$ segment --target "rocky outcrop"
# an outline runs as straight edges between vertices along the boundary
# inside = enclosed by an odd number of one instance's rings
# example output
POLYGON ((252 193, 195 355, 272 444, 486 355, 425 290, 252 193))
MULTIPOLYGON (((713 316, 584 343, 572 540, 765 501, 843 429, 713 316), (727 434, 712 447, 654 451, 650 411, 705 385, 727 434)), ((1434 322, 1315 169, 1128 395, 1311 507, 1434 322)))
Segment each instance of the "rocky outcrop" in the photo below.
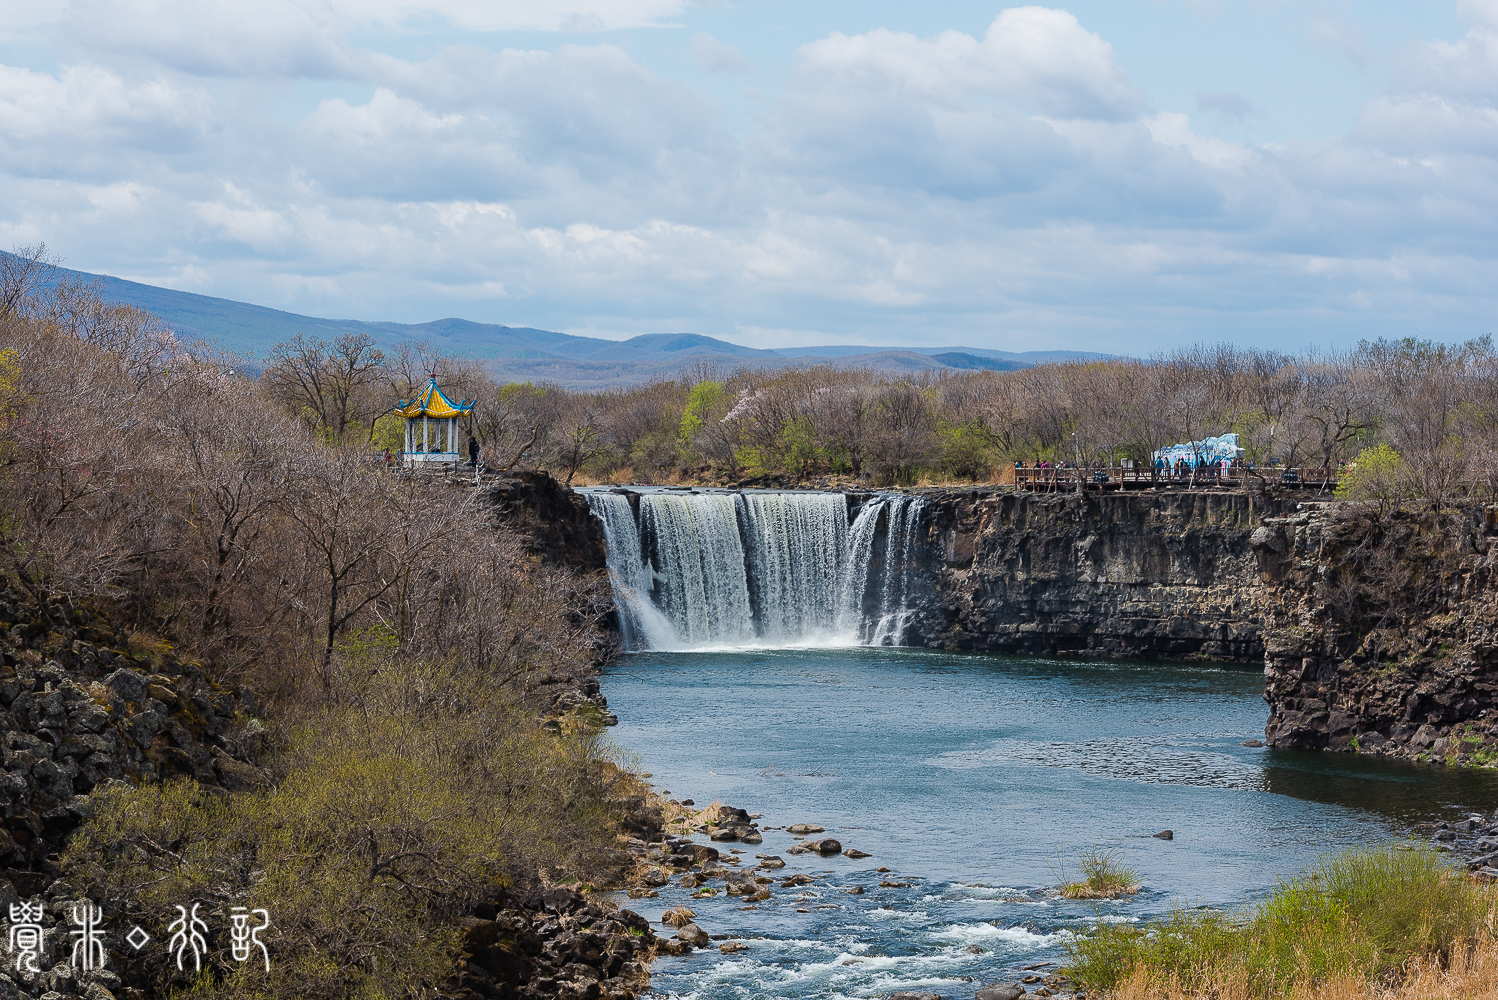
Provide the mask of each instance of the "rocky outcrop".
POLYGON ((232 790, 255 787, 264 779, 252 762, 266 731, 253 716, 253 701, 247 690, 228 691, 209 681, 198 664, 181 662, 166 644, 117 632, 101 612, 66 602, 44 608, 12 592, 0 593, 0 736, 4 741, 4 775, 0 782, 4 819, 0 839, 0 858, 13 882, 34 885, 56 871, 52 860, 80 819, 89 814, 88 794, 108 781, 140 782, 178 776, 196 778, 201 784, 232 790))
POLYGON ((38 972, 17 969, 12 954, 0 979, 0 996, 87 997, 91 1000, 142 995, 136 988, 150 982, 109 971, 76 972, 67 960, 68 918, 79 897, 63 876, 57 859, 71 834, 92 812, 91 797, 101 788, 120 781, 136 784, 176 777, 194 778, 214 794, 260 788, 266 778, 255 765, 268 733, 254 716, 254 701, 245 689, 226 690, 211 682, 197 664, 181 661, 166 644, 145 636, 126 636, 97 608, 65 601, 42 606, 26 596, 0 590, 0 724, 4 769, 0 776, 0 916, 23 903, 33 908, 46 935, 38 972))
POLYGON ((1292 516, 1266 519, 1252 539, 1264 584, 1266 696, 1272 710, 1265 736, 1271 746, 1342 749, 1465 763, 1498 764, 1498 508, 1378 510, 1362 504, 1310 505, 1292 516))
POLYGON ((556 666, 540 677, 531 693, 553 728, 559 726, 556 716, 580 712, 589 720, 611 725, 619 720, 607 710, 607 700, 601 693, 597 673, 621 647, 617 616, 606 568, 606 553, 603 532, 582 496, 541 471, 517 471, 483 481, 495 521, 515 531, 524 541, 527 548, 543 565, 568 570, 566 606, 577 630, 596 634, 591 665, 581 671, 556 666))
POLYGON ((607 902, 593 901, 565 887, 555 887, 521 900, 507 900, 487 905, 466 922, 465 941, 468 958, 456 989, 458 997, 488 1000, 553 997, 586 1000, 609 997, 633 997, 649 988, 649 964, 659 944, 648 920, 634 912, 607 902))
POLYGON ((606 554, 602 530, 582 496, 557 481, 544 471, 518 471, 503 474, 492 480, 485 479, 486 495, 498 518, 524 537, 530 550, 545 562, 566 567, 582 574, 600 574, 606 569, 606 554))
POLYGON ((1279 514, 1296 502, 1257 494, 1198 491, 1041 495, 1021 492, 964 490, 927 493, 930 515, 927 578, 933 584, 915 626, 915 642, 946 648, 1059 655, 1259 660, 1263 653, 1260 573, 1250 539, 1265 515, 1279 514))

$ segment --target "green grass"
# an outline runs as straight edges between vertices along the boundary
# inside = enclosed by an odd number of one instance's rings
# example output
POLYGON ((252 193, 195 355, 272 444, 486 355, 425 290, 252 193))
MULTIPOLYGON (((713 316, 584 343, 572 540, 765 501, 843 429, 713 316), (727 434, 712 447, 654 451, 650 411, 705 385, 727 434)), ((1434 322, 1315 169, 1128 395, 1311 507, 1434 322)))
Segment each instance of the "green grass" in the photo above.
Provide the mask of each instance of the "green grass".
POLYGON ((1068 941, 1068 975, 1092 991, 1114 990, 1141 971, 1154 983, 1174 983, 1193 989, 1230 981, 1245 984, 1251 995, 1267 998, 1287 996, 1297 984, 1313 984, 1351 975, 1375 983, 1391 983, 1416 959, 1446 961, 1454 949, 1490 928, 1493 896, 1452 866, 1445 857, 1431 849, 1401 850, 1390 846, 1354 849, 1321 860, 1301 875, 1281 883, 1266 900, 1241 913, 1179 909, 1163 920, 1139 927, 1099 922, 1090 934, 1068 941))
POLYGON ((1062 885, 1062 896, 1071 899, 1110 899, 1137 891, 1142 881, 1137 871, 1124 865, 1121 860, 1122 852, 1116 848, 1107 850, 1094 846, 1084 853, 1078 864, 1083 877, 1081 881, 1066 883, 1062 885))

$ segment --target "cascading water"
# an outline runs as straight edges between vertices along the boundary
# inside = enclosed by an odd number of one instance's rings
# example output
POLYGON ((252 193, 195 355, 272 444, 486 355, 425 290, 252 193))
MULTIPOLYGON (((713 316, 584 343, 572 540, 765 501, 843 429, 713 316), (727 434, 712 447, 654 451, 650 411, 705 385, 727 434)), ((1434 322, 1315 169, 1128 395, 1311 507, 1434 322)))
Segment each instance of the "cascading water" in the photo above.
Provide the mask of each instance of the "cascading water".
POLYGON ((912 614, 910 580, 924 507, 923 499, 900 495, 878 496, 864 503, 850 528, 846 498, 840 494, 797 493, 623 492, 584 490, 592 511, 602 524, 626 649, 668 650, 726 646, 825 644, 899 644, 912 614))
POLYGON ((854 523, 851 533, 850 579, 845 586, 844 605, 857 616, 860 638, 870 645, 898 645, 912 612, 908 602, 912 565, 924 499, 895 495, 864 506, 854 523), (861 574, 856 567, 866 567, 861 574))

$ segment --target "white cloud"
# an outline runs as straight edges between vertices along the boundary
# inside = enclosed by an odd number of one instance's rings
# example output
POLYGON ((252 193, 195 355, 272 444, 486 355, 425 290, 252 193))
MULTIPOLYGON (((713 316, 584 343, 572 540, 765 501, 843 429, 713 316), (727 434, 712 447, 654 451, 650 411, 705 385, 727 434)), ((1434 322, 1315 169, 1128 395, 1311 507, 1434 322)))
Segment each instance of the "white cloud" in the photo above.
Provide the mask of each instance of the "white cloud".
POLYGON ((992 23, 982 40, 951 30, 928 39, 882 29, 855 36, 836 34, 800 49, 798 70, 801 76, 848 88, 872 88, 882 94, 918 95, 949 102, 974 94, 999 99, 1022 109, 1060 118, 1123 119, 1137 114, 1146 103, 1114 59, 1112 47, 1095 34, 1085 30, 1071 13, 1039 7, 1005 9, 992 23))
POLYGON ((735 44, 723 43, 704 31, 691 36, 690 51, 694 63, 700 72, 707 74, 746 74, 753 71, 753 67, 735 44))
POLYGON ((198 148, 214 122, 214 104, 203 88, 161 76, 132 81, 98 66, 74 66, 55 75, 0 65, 0 163, 8 170, 36 176, 103 176, 121 170, 121 159, 157 158, 198 148))
POLYGON ((592 32, 663 25, 692 5, 690 0, 329 0, 348 19, 395 25, 416 25, 436 21, 475 31, 535 30, 541 31, 592 32))
POLYGON ((1458 42, 1431 41, 1411 44, 1394 62, 1390 88, 1397 93, 1418 93, 1439 94, 1449 99, 1491 104, 1498 99, 1498 0, 1461 0, 1457 11, 1469 30, 1458 42))
POLYGON ((64 48, 108 55, 113 60, 132 63, 144 60, 189 74, 206 77, 233 76, 300 78, 338 78, 352 75, 354 68, 345 35, 346 19, 326 0, 257 0, 252 4, 235 0, 67 0, 58 7, 57 37, 64 48))
MULTIPOLYGON (((737 127, 711 97, 654 72, 622 45, 558 42, 545 49, 409 46, 425 23, 563 29, 584 23, 655 24, 682 14, 682 2, 518 5, 270 0, 257 8, 186 4, 184 0, 87 0, 99 21, 59 49, 62 69, 0 67, 0 240, 49 242, 82 265, 311 313, 419 320, 461 311, 477 319, 619 333, 676 329, 820 339, 1128 349, 1126 338, 1347 335, 1477 329, 1498 306, 1490 285, 1498 189, 1498 0, 1463 5, 1467 34, 1456 43, 1418 43, 1399 54, 1388 91, 1367 103, 1351 135, 1271 145, 1232 143, 1196 133, 1184 108, 1152 108, 1106 41, 1066 12, 1031 6, 1001 11, 981 38, 959 32, 831 34, 800 48, 778 88, 737 127), (298 86, 315 95, 290 121, 270 106, 298 86), (370 35, 401 41, 367 49, 370 35), (308 84, 323 77, 358 86, 308 84)), ((737 49, 700 33, 687 46, 702 72, 749 72, 737 49)), ((1255 112, 1249 95, 1202 93, 1198 107, 1233 119, 1255 112)))

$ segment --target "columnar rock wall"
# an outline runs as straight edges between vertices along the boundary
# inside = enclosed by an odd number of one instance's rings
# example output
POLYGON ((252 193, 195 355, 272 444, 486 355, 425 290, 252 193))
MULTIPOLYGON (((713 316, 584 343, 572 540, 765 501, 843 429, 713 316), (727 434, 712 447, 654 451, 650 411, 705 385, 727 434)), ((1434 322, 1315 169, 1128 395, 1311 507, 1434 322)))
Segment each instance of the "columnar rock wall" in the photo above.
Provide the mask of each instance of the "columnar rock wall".
POLYGON ((1378 512, 1368 508, 1331 504, 1313 506, 1289 517, 1266 519, 1252 540, 1264 573, 1266 696, 1272 710, 1265 736, 1272 746, 1344 749, 1467 763, 1498 763, 1498 514, 1498 508, 1378 512))
POLYGON ((928 577, 933 585, 918 627, 919 641, 944 648, 1082 656, 1189 658, 1254 661, 1264 656, 1260 573, 1250 538, 1264 516, 1295 508, 1296 501, 1216 492, 1155 492, 1045 495, 977 490, 932 492, 928 577))

